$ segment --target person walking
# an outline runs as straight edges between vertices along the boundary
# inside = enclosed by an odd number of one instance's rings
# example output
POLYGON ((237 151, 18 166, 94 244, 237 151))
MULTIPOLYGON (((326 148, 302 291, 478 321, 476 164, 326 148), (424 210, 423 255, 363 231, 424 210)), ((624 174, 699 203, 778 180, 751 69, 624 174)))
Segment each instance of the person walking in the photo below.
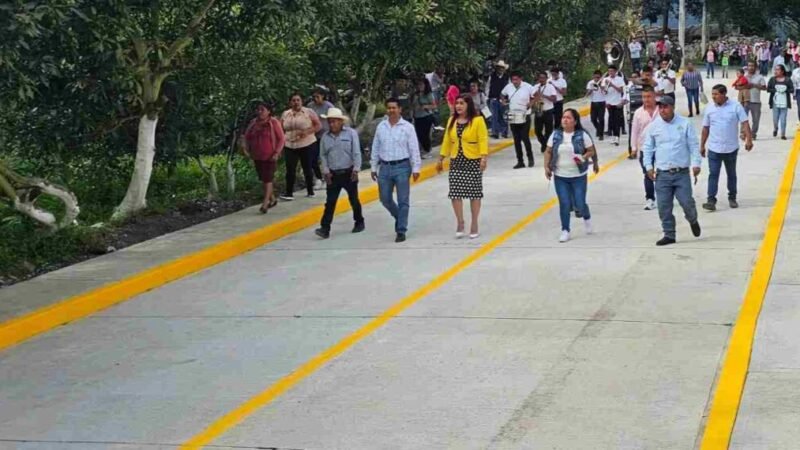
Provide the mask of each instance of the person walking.
POLYGON ((431 131, 434 124, 434 116, 438 110, 434 96, 429 82, 426 77, 416 82, 416 89, 411 100, 411 106, 414 126, 422 158, 425 159, 429 157, 432 148, 431 135, 431 131))
POLYGON ((494 71, 487 80, 486 87, 486 95, 489 100, 489 105, 491 112, 491 137, 497 140, 501 135, 504 139, 508 138, 508 125, 506 121, 506 107, 502 101, 502 93, 504 89, 509 83, 509 76, 506 72, 509 66, 503 60, 499 60, 494 65, 494 71))
POLYGON ((548 81, 546 73, 542 72, 538 74, 538 82, 535 88, 533 99, 535 114, 534 124, 536 137, 540 144, 542 153, 546 152, 546 145, 548 140, 554 129, 555 103, 557 100, 557 92, 555 86, 548 81))
POLYGON ((364 231, 365 223, 358 194, 358 183, 362 160, 360 143, 358 133, 354 129, 344 125, 347 119, 340 109, 334 107, 329 109, 326 115, 321 116, 329 123, 328 131, 323 136, 320 144, 322 169, 327 187, 327 196, 324 211, 319 228, 314 233, 321 238, 326 239, 330 237, 330 230, 338 199, 342 189, 346 191, 353 213, 353 217, 355 224, 352 233, 358 233, 364 231))
POLYGON ((303 106, 303 98, 298 92, 290 97, 290 108, 282 114, 281 120, 286 136, 286 180, 285 193, 279 197, 286 201, 294 200, 293 190, 295 186, 297 165, 299 161, 304 175, 307 193, 307 197, 315 197, 312 166, 314 146, 316 139, 316 134, 321 128, 321 123, 319 118, 313 110, 303 106))
POLYGON ((269 209, 277 205, 277 201, 274 197, 273 186, 274 175, 277 167, 277 162, 281 155, 285 142, 285 136, 280 121, 272 116, 273 107, 269 103, 261 102, 256 107, 257 116, 250 122, 244 134, 244 141, 246 145, 245 151, 248 157, 253 161, 256 171, 264 189, 264 196, 260 210, 261 214, 266 214, 269 209))
POLYGON ((745 76, 748 82, 747 86, 737 86, 736 89, 741 90, 748 89, 750 96, 746 111, 751 115, 751 121, 752 139, 756 140, 758 134, 761 116, 761 91, 768 89, 765 77, 757 72, 755 62, 749 61, 747 67, 747 72, 745 76))
POLYGON ((707 156, 709 165, 708 193, 707 202, 702 205, 703 209, 710 211, 716 211, 718 185, 723 163, 726 171, 729 204, 730 208, 738 208, 737 195, 737 177, 736 166, 738 155, 740 126, 745 142, 745 148, 748 152, 753 148, 751 132, 746 111, 742 105, 727 97, 727 87, 721 84, 712 87, 712 101, 704 111, 700 153, 703 158, 707 156))
MULTIPOLYGON (((791 80, 795 89, 794 93, 794 97, 797 103, 798 119, 800 122, 800 65, 792 71, 791 80)), ((800 127, 800 123, 798 123, 798 127, 800 127)))
MULTIPOLYGON (((320 142, 322 135, 328 131, 328 125, 327 121, 321 120, 321 129, 315 134, 316 138, 312 152, 312 167, 317 183, 314 188, 322 189, 325 184, 322 173, 320 169, 320 142)), ((310 108, 319 118, 326 114, 330 108, 335 106, 326 99, 327 92, 318 87, 312 94, 312 101, 305 105, 310 108)))
POLYGON ((653 180, 648 176, 644 160, 644 155, 643 148, 644 138, 647 127, 659 117, 659 106, 657 105, 655 91, 652 86, 644 86, 642 89, 642 98, 643 104, 634 114, 631 126, 631 138, 633 153, 633 157, 638 157, 642 170, 644 176, 645 202, 644 210, 653 210, 657 208, 655 200, 655 186, 653 180))
POLYGON ((786 140, 786 132, 788 109, 791 109, 791 96, 794 91, 794 85, 790 77, 787 76, 785 66, 780 64, 775 67, 774 75, 769 81, 767 90, 770 94, 769 99, 769 106, 772 110, 773 118, 773 137, 777 137, 780 127, 781 139, 786 140))
POLYGON ((606 106, 606 88, 602 85, 601 80, 603 75, 600 70, 595 70, 592 77, 588 82, 586 88, 586 96, 590 98, 591 103, 590 112, 591 123, 595 129, 596 136, 598 140, 603 141, 604 137, 606 106))
POLYGON ((590 134, 582 128, 578 112, 571 108, 566 110, 562 118, 562 126, 555 130, 548 140, 545 155, 545 176, 549 180, 555 177, 554 183, 558 199, 561 225, 561 233, 559 237, 559 242, 564 243, 569 241, 571 232, 570 221, 571 212, 574 208, 581 212, 587 234, 592 234, 591 214, 586 201, 589 165, 591 161, 596 154, 596 150, 590 134))
POLYGON ((631 41, 628 46, 630 54, 632 65, 633 70, 637 71, 641 70, 641 62, 642 44, 633 36, 631 41))
POLYGON ((690 62, 686 64, 686 70, 681 77, 681 83, 686 91, 688 102, 688 117, 694 117, 692 105, 698 116, 700 114, 699 101, 700 94, 703 90, 703 79, 699 72, 696 71, 693 63, 690 62))
POLYGON ((609 112, 609 126, 611 131, 613 143, 618 147, 620 142, 620 131, 624 120, 623 97, 625 85, 624 78, 617 73, 617 67, 611 64, 608 69, 608 75, 603 79, 603 83, 606 89, 606 106, 609 112))
POLYGON ((714 78, 715 74, 715 65, 716 59, 714 51, 710 46, 706 53, 705 59, 706 67, 706 79, 714 78))
MULTIPOLYGON (((516 71, 511 73, 510 80, 512 81, 505 87, 501 93, 504 104, 508 106, 510 121, 510 127, 512 132, 517 159, 517 163, 513 169, 525 168, 523 157, 523 144, 528 161, 528 167, 534 167, 534 160, 530 138, 530 128, 531 122, 529 109, 536 89, 530 84, 524 81, 521 73, 516 71)), ((555 92, 552 93, 553 97, 555 97, 555 92)), ((550 90, 554 91, 551 85, 550 90)), ((550 108, 552 111, 552 102, 550 108)), ((550 115, 552 121, 552 113, 550 115)))
POLYGON ((372 179, 378 183, 380 201, 389 212, 395 220, 396 242, 400 243, 405 241, 408 228, 408 220, 410 209, 410 179, 416 182, 420 178, 421 162, 419 147, 414 128, 411 124, 401 118, 402 111, 398 98, 389 98, 385 103, 387 115, 377 126, 373 140, 371 158, 370 162, 372 179), (397 202, 394 198, 395 189, 397 193, 397 202))
POLYGON ((667 59, 662 59, 660 63, 660 69, 656 76, 658 82, 657 93, 662 96, 668 96, 675 100, 676 72, 670 68, 670 61, 667 59))
POLYGON ((486 95, 480 88, 480 82, 477 80, 472 80, 470 83, 470 89, 469 94, 474 104, 475 108, 478 113, 482 115, 484 111, 490 112, 488 106, 488 99, 486 95))
POLYGON ((553 110, 554 118, 554 127, 559 129, 561 122, 561 118, 563 114, 564 100, 564 95, 566 95, 567 89, 567 82, 563 77, 561 70, 557 67, 551 68, 549 83, 556 89, 556 99, 553 110))
POLYGON ((664 236, 656 243, 657 247, 676 243, 676 222, 673 210, 675 198, 680 205, 695 237, 699 237, 701 233, 695 202, 693 198, 690 169, 696 180, 701 170, 701 158, 698 139, 694 128, 689 120, 675 113, 675 100, 668 96, 662 96, 659 100, 659 118, 650 124, 645 132, 643 147, 645 168, 650 178, 655 182, 655 186, 658 210, 664 236))
POLYGON ((730 61, 730 57, 729 57, 728 53, 721 53, 721 75, 723 79, 727 79, 728 77, 728 69, 730 61))
POLYGON ((477 110, 470 94, 464 94, 456 100, 454 116, 449 120, 443 140, 440 153, 440 158, 436 167, 438 172, 443 171, 443 163, 446 158, 450 158, 449 182, 449 195, 457 222, 456 238, 464 237, 465 223, 463 209, 463 201, 467 198, 470 202, 471 220, 469 238, 474 239, 479 238, 479 216, 483 194, 482 178, 487 166, 488 154, 488 133, 484 119, 477 110))

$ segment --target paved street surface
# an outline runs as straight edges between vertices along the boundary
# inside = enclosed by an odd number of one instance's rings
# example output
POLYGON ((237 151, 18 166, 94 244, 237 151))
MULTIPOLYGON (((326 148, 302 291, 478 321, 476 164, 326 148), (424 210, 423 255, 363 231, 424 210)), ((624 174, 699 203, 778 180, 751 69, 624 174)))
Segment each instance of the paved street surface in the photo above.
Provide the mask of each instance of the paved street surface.
MULTIPOLYGON (((622 160, 591 183, 588 192, 596 234, 586 236, 581 221, 573 221, 573 241, 559 245, 559 218, 555 207, 329 363, 213 441, 215 448, 345 449, 687 449, 696 447, 726 343, 739 309, 792 142, 771 138, 771 116, 765 101, 761 134, 752 153, 742 152, 739 161, 740 210, 728 209, 722 178, 718 212, 700 212, 703 237, 693 238, 677 204, 678 244, 660 249, 653 244, 661 235, 657 211, 643 211, 642 173, 637 161, 622 160)), ((513 171, 513 149, 492 155, 486 175, 480 239, 455 240, 455 221, 447 197, 447 176, 438 177, 413 187, 409 241, 395 245, 391 218, 378 202, 365 207, 367 232, 353 236, 349 213, 335 218, 331 240, 320 241, 309 229, 143 295, 81 321, 50 331, 0 354, 0 449, 172 449, 455 265, 556 196, 544 175, 536 143, 537 167, 513 171)), ((755 351, 732 449, 796 449, 800 410, 800 197, 794 194, 781 239, 778 258, 756 337, 755 351)), ((601 162, 612 162, 625 148, 599 144, 601 162)), ((705 198, 707 168, 694 190, 698 208, 705 198)), ((790 111, 790 135, 794 134, 797 111, 790 111)), ((686 114, 685 97, 679 96, 679 113, 686 114)))

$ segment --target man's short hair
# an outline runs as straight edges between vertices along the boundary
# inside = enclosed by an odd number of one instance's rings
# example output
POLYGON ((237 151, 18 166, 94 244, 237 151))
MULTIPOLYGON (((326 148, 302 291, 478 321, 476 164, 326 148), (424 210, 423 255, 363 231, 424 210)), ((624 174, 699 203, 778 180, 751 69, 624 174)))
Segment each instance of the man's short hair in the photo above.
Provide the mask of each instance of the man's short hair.
POLYGON ((662 58, 659 63, 661 64, 667 62, 665 63, 669 63, 671 61, 667 58, 662 58))
POLYGON ((644 93, 645 92, 655 93, 655 90, 653 86, 648 85, 644 85, 642 88, 642 92, 644 93))
POLYGON ((509 76, 511 77, 515 77, 522 78, 522 73, 518 70, 512 70, 509 76))
POLYGON ((602 71, 598 70, 595 70, 593 73, 593 75, 598 75, 602 76, 603 75, 602 71))
POLYGON ((727 88, 725 85, 721 84, 716 84, 718 85, 713 86, 712 91, 714 91, 715 90, 724 95, 727 95, 727 88))
POLYGON ((653 71, 651 67, 647 66, 646 66, 642 69, 642 73, 651 73, 651 75, 653 71))
POLYGON ((613 64, 612 64, 608 66, 608 69, 610 70, 614 69, 612 70, 618 70, 617 66, 613 64))
POLYGON ((398 107, 401 107, 401 104, 399 99, 395 97, 391 97, 387 99, 386 99, 384 104, 387 106, 391 103, 395 103, 398 107))

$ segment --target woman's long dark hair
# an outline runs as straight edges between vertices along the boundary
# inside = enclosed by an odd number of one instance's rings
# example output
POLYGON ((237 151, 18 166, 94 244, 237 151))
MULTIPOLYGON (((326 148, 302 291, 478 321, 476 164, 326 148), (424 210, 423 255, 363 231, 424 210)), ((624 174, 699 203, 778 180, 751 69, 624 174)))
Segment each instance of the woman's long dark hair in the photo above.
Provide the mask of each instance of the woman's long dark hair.
POLYGON ((787 75, 786 67, 784 65, 780 64, 779 64, 775 66, 775 67, 780 69, 783 77, 786 77, 787 75))
POLYGON ((418 95, 417 87, 419 83, 423 83, 424 84, 423 95, 427 95, 432 93, 432 88, 430 82, 426 77, 422 77, 422 78, 417 80, 415 84, 414 91, 415 95, 418 95))
MULTIPOLYGON (((470 94, 466 93, 460 95, 457 99, 461 99, 466 103, 467 107, 466 113, 468 122, 467 126, 471 125, 472 120, 479 115, 479 113, 476 108, 473 100, 470 94)), ((458 118, 458 114, 454 109, 453 114, 448 124, 447 132, 449 133, 452 127, 455 123, 458 118)))
POLYGON ((574 132, 584 131, 581 122, 580 114, 576 110, 572 108, 568 108, 562 113, 572 115, 573 118, 575 122, 575 127, 574 132))

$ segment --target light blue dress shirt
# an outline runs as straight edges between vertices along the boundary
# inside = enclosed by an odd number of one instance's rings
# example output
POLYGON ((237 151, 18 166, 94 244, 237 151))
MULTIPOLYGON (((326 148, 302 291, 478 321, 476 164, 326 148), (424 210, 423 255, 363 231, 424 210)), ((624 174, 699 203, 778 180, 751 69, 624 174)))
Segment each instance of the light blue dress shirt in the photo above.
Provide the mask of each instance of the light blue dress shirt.
POLYGON ((645 133, 643 148, 643 157, 647 171, 654 169, 653 156, 655 156, 655 170, 665 170, 694 167, 701 167, 701 157, 699 149, 699 141, 695 130, 690 121, 676 114, 670 122, 666 122, 662 117, 658 117, 655 121, 650 124, 645 133))
POLYGON ((421 157, 416 132, 413 125, 407 121, 401 118, 395 125, 391 125, 387 117, 378 124, 372 144, 371 161, 370 160, 372 172, 378 172, 379 162, 384 161, 388 162, 406 159, 410 160, 413 173, 420 173, 421 165, 421 157))
POLYGON ((748 121, 748 115, 740 103, 732 99, 727 99, 727 101, 720 106, 713 102, 709 103, 704 111, 703 122, 703 127, 709 128, 709 134, 706 144, 707 149, 716 153, 731 153, 739 149, 739 130, 740 124, 748 121))

